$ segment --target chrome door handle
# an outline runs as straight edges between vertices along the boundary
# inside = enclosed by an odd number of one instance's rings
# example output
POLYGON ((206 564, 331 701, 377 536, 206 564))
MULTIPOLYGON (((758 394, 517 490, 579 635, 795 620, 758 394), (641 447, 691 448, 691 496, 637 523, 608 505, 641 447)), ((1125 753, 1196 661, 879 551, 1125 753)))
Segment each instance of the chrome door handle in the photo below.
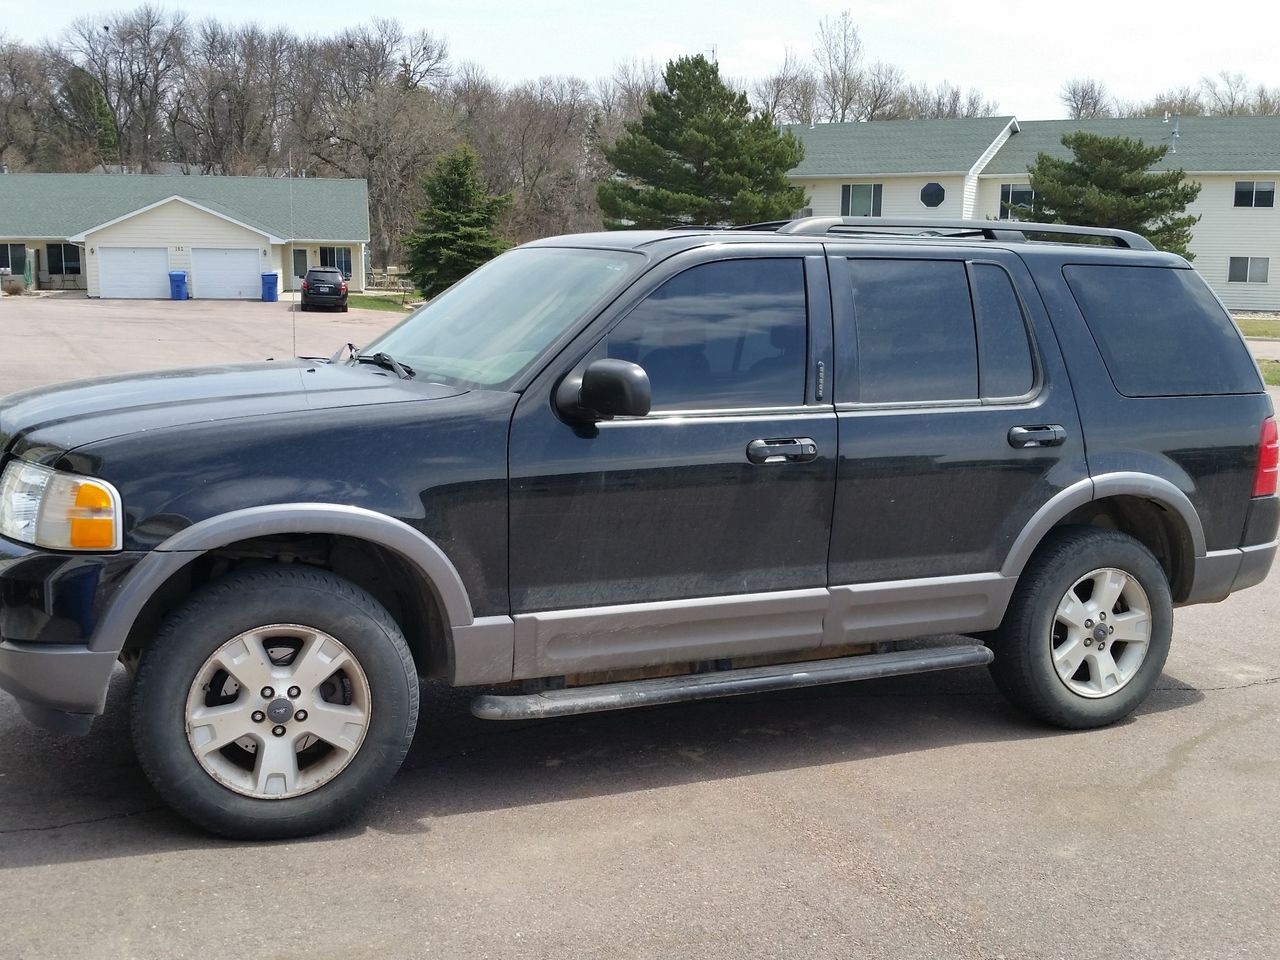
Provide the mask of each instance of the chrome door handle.
POLYGON ((1066 440, 1066 432, 1063 426, 1055 424, 1046 425, 1020 426, 1011 427, 1008 434, 1008 441, 1011 446, 1017 448, 1060 446, 1066 440))
POLYGON ((792 462, 806 462, 814 460, 817 455, 817 444, 812 438, 786 438, 782 439, 754 439, 747 445, 747 457, 750 462, 757 464, 792 462))

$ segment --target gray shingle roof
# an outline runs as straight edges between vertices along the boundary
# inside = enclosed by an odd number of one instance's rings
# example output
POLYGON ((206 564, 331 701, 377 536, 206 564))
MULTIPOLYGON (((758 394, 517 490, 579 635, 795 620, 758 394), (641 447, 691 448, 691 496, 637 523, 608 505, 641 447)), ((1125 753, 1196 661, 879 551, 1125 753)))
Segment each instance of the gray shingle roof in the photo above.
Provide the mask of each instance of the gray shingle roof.
POLYGON ((784 127, 804 142, 805 158, 789 175, 796 177, 926 173, 966 173, 994 141, 1013 117, 1004 116, 969 119, 939 120, 908 120, 817 124, 812 128, 804 124, 784 127))
POLYGON ((364 180, 309 178, 72 174, 11 174, 0 174, 0 236, 23 238, 68 237, 169 197, 177 195, 283 239, 367 242, 369 238, 367 185, 364 180))
MULTIPOLYGON (((1190 173, 1280 171, 1280 116, 1258 117, 1184 117, 1180 119, 1176 154, 1168 154, 1154 169, 1183 169, 1190 173)), ((1126 136, 1152 145, 1169 142, 1174 122, 1165 123, 1159 118, 1118 118, 1095 120, 1019 121, 1020 131, 1011 137, 981 173, 1007 175, 1024 174, 1040 152, 1065 158, 1071 154, 1061 143, 1062 136, 1078 129, 1106 136, 1126 136)))

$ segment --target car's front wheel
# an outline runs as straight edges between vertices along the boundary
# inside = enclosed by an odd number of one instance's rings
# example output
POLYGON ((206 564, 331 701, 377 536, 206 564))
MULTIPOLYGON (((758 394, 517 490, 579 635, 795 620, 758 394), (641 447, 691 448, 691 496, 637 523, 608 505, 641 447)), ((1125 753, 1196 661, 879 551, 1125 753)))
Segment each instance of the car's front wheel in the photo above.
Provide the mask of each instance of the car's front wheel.
POLYGON ((996 656, 990 668, 998 686, 1012 702, 1035 717, 1058 726, 1075 729, 1102 726, 1126 717, 1143 701, 1157 682, 1169 651, 1173 607, 1168 581, 1161 565, 1144 545, 1122 532, 1094 528, 1063 528, 1039 548, 1021 577, 1002 624, 989 641, 996 656))
POLYGON ((354 816, 397 770, 412 740, 418 711, 418 685, 412 659, 400 629, 373 596, 330 572, 293 565, 271 565, 232 575, 195 595, 170 616, 142 657, 134 690, 133 735, 140 762, 156 790, 177 811, 209 831, 240 839, 269 839, 305 835, 330 828, 354 816))

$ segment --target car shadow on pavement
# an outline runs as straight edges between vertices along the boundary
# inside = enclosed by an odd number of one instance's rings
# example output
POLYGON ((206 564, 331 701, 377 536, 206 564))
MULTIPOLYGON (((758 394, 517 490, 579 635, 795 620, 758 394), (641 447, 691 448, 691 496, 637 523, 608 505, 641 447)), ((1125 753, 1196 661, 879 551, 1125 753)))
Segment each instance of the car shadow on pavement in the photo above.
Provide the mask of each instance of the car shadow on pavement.
MULTIPOLYGON (((321 837, 290 843, 343 842, 371 830, 394 834, 423 834, 441 818, 826 765, 855 763, 889 755, 923 754, 957 745, 1091 735, 1049 728, 1020 714, 1002 699, 986 671, 974 669, 551 720, 504 723, 474 719, 467 710, 472 693, 426 682, 416 741, 400 773, 358 823, 321 837)), ((25 866, 156 854, 174 850, 242 846, 201 833, 164 807, 143 776, 128 741, 127 681, 118 671, 109 694, 107 713, 85 739, 65 739, 31 728, 20 719, 11 699, 0 704, 0 871, 25 866)), ((1204 694, 1166 674, 1131 723, 1203 700, 1204 694)))

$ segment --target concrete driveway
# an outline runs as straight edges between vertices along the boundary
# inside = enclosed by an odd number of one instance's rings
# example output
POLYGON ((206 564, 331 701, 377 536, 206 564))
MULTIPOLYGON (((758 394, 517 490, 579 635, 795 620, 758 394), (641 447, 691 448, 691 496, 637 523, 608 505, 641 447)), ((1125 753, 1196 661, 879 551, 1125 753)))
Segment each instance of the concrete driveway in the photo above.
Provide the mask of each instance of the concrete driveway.
MULTIPOLYGON (((309 841, 235 845, 199 834, 161 806, 144 779, 127 742, 127 683, 118 673, 106 714, 84 740, 63 740, 26 726, 9 698, 0 694, 0 958, 504 958, 508 957, 873 958, 1274 958, 1280 933, 1280 579, 1279 570, 1267 582, 1222 604, 1178 611, 1172 655, 1158 689, 1135 718, 1107 730, 1068 734, 1032 723, 1005 705, 982 670, 571 719, 499 726, 470 718, 465 695, 429 684, 417 740, 400 775, 359 826, 309 841)), ((199 323, 175 330, 165 306, 94 304, 60 318, 37 303, 17 332, 0 305, 9 340, 0 376, 54 381, 110 365, 281 355, 289 345, 287 315, 270 305, 240 304, 182 317, 199 323)), ((386 323, 387 317, 299 315, 299 349, 325 353, 386 323)))
POLYGON ((0 396, 20 389, 79 377, 297 355, 328 356, 345 343, 366 344, 401 318, 401 314, 375 310, 352 310, 348 312, 296 312, 289 302, 92 300, 51 296, 0 299, 0 327, 6 339, 0 353, 0 396))

